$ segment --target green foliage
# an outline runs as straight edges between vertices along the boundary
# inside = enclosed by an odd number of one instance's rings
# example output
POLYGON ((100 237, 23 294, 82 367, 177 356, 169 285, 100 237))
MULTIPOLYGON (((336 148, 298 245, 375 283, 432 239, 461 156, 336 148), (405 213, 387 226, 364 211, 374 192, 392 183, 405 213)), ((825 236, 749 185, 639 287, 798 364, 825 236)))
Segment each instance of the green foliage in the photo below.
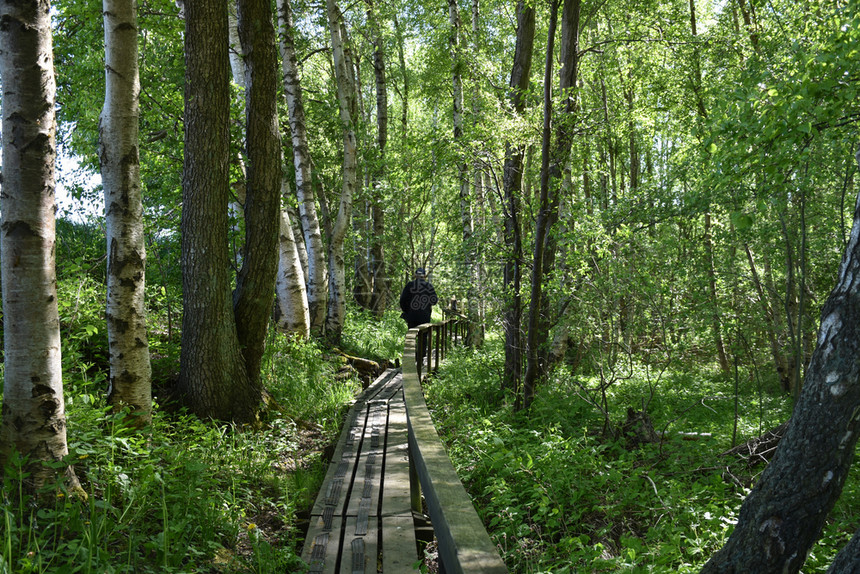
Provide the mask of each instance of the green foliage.
MULTIPOLYGON (((608 390, 612 427, 617 430, 624 421, 624 408, 646 403, 655 428, 664 437, 661 443, 633 445, 620 433, 617 440, 603 432, 603 417, 587 394, 596 380, 562 370, 541 390, 529 416, 514 413, 500 392, 502 360, 499 341, 488 337, 486 353, 457 349, 425 389, 438 430, 447 442, 450 456, 512 572, 696 572, 726 540, 745 494, 760 469, 719 455, 732 446, 735 410, 734 381, 700 371, 667 371, 660 376, 639 364, 608 390)), ((738 443, 786 421, 792 405, 783 394, 761 388, 752 373, 741 373, 738 388, 738 443)), ((856 479, 850 482, 821 542, 807 563, 810 572, 823 572, 837 550, 854 533, 850 509, 860 491, 856 479)))
POLYGON ((297 568, 295 541, 295 504, 307 498, 304 485, 294 482, 285 467, 297 449, 296 425, 284 419, 273 420, 266 434, 226 426, 220 427, 183 414, 170 414, 156 408, 151 429, 144 435, 120 426, 124 415, 110 415, 104 406, 72 402, 68 410, 75 423, 69 434, 70 454, 64 464, 72 464, 90 498, 83 500, 58 485, 49 485, 37 503, 20 490, 20 460, 13 460, 5 473, 0 509, 5 526, 1 537, 3 557, 11 572, 186 572, 208 570, 224 572, 256 572, 297 568))
POLYGON ((327 360, 323 347, 318 342, 272 333, 263 359, 261 376, 264 385, 276 400, 282 410, 292 418, 305 424, 319 425, 328 433, 335 433, 339 430, 344 407, 360 388, 358 381, 353 377, 343 380, 335 379, 334 363, 327 360))
POLYGON ((407 330, 406 325, 401 317, 395 301, 392 307, 386 311, 381 320, 374 317, 369 312, 358 309, 352 304, 347 304, 347 314, 341 344, 343 350, 349 354, 377 361, 391 361, 402 356, 403 346, 403 339, 407 330))

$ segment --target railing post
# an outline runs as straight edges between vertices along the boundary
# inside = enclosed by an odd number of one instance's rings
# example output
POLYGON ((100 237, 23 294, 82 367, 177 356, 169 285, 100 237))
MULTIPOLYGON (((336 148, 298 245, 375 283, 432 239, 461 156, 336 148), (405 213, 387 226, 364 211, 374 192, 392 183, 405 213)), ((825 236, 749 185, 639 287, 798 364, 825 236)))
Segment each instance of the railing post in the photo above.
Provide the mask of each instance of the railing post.
POLYGON ((423 343, 420 329, 416 337, 415 352, 415 358, 416 366, 418 377, 419 383, 422 379, 423 364, 423 343))
POLYGON ((433 370, 438 370, 440 365, 440 336, 441 334, 439 326, 433 328, 431 336, 435 336, 435 369, 433 370))
POLYGON ((433 370, 432 356, 433 354, 433 345, 432 336, 433 332, 432 327, 428 327, 425 331, 425 336, 427 344, 426 349, 425 357, 427 364, 427 372, 432 374, 433 370))
POLYGON ((417 470, 414 453, 410 452, 409 457, 409 469, 410 491, 411 510, 416 513, 423 514, 422 498, 421 491, 420 478, 417 470))

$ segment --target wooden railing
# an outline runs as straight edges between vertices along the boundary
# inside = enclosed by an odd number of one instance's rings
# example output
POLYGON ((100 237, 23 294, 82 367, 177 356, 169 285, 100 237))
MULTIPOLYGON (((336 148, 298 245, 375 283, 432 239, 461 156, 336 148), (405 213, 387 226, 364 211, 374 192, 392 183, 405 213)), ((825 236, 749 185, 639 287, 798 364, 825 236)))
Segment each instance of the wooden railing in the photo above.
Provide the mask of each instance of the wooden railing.
POLYGON ((452 319, 442 323, 422 325, 409 331, 405 340, 402 371, 404 395, 407 413, 412 507, 414 512, 423 512, 421 498, 422 492, 437 540, 439 556, 446 574, 475 573, 508 573, 507 569, 485 528, 455 470, 437 433, 426 404, 421 385, 424 375, 436 369, 453 343, 466 337, 468 326, 464 320, 452 319))

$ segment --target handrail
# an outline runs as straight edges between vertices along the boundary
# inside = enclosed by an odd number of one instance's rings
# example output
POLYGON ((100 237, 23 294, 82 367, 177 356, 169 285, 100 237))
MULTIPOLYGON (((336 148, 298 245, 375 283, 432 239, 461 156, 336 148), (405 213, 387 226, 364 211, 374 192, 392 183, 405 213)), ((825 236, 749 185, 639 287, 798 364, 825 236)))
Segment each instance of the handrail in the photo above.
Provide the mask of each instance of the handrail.
POLYGON ((451 319, 442 323, 422 325, 409 330, 405 339, 402 372, 404 395, 407 412, 413 511, 421 512, 421 494, 422 490, 438 544, 439 556, 446 572, 450 574, 482 573, 501 574, 508 571, 455 470, 434 426, 424 398, 421 382, 426 360, 428 372, 437 369, 448 347, 456 337, 465 337, 468 326, 460 319, 451 319))

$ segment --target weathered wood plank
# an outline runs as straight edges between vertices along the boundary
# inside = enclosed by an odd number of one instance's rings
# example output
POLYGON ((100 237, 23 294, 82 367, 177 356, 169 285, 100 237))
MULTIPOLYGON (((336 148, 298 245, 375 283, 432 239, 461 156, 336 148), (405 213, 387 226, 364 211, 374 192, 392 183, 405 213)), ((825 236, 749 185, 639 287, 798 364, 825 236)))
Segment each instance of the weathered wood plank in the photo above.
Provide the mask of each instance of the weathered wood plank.
POLYGON ((389 406, 388 430, 385 457, 385 469, 381 516, 411 515, 411 492, 409 472, 408 431, 406 409, 401 388, 397 395, 393 398, 389 406))
POLYGON ((460 480, 438 436, 425 402, 415 359, 415 340, 418 330, 413 328, 407 335, 403 355, 403 378, 404 396, 408 417, 410 453, 419 478, 439 545, 439 553, 448 574, 473 573, 504 573, 508 572, 460 480))
POLYGON ((361 502, 366 497, 369 501, 368 512, 378 517, 380 498, 380 488, 384 449, 385 428, 387 421, 387 402, 381 401, 372 401, 369 406, 360 452, 358 454, 352 488, 346 507, 346 515, 358 515, 361 502))
POLYGON ((382 573, 387 574, 396 574, 414 571, 413 567, 418 558, 417 546, 413 520, 411 513, 407 516, 382 516, 382 573))
POLYGON ((309 573, 334 572, 340 550, 340 545, 342 522, 341 517, 334 517, 331 531, 324 531, 321 517, 313 517, 302 553, 302 560, 309 565, 309 573))
POLYGON ((346 424, 337 444, 326 474, 322 487, 312 510, 313 515, 322 515, 326 506, 334 506, 336 515, 342 515, 350 483, 354 474, 356 462, 367 420, 367 410, 363 400, 356 402, 347 417, 346 424))
POLYGON ((339 572, 341 574, 376 574, 378 557, 378 517, 374 516, 368 526, 365 534, 355 534, 358 529, 357 517, 350 516, 345 519, 344 530, 345 535, 339 572))

